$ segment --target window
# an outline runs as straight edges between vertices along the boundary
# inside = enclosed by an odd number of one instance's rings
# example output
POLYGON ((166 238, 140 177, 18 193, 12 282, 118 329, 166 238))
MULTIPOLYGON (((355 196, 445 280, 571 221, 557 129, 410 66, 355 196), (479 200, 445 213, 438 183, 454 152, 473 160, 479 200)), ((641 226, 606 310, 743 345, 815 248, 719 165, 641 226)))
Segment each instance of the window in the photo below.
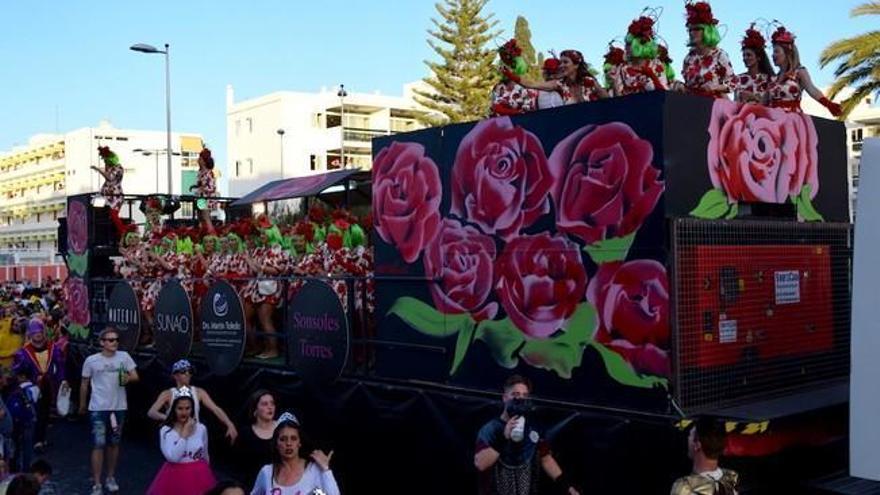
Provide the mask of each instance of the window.
POLYGON ((235 176, 238 177, 241 175, 241 161, 237 160, 235 162, 235 176))
POLYGON ((128 141, 128 137, 120 137, 122 136, 114 138, 118 141, 128 141))
POLYGON ((335 127, 340 126, 341 122, 341 116, 337 114, 328 114, 326 118, 326 128, 331 128, 335 127))
POLYGON ((235 136, 239 136, 240 134, 241 122, 240 120, 236 120, 235 123, 235 136))
POLYGON ((247 159, 248 169, 248 174, 250 175, 254 175, 253 160, 249 158, 247 159))
POLYGON ((310 170, 315 171, 313 170, 317 170, 317 156, 315 155, 310 155, 310 170))
POLYGON ((247 118, 247 123, 248 131, 249 133, 253 133, 253 119, 251 118, 247 118))
POLYGON ((36 221, 38 224, 41 220, 41 215, 42 214, 38 213, 36 215, 36 221))

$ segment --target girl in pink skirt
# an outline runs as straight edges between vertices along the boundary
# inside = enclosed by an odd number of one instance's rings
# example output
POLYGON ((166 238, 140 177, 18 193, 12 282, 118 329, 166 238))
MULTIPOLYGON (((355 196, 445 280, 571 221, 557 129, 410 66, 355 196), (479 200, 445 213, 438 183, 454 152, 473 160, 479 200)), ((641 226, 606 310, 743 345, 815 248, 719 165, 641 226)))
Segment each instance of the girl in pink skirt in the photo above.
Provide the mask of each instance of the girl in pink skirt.
POLYGON ((214 486, 216 481, 208 462, 208 435, 204 425, 196 421, 194 414, 194 402, 190 391, 185 387, 180 390, 180 394, 172 403, 171 412, 160 430, 160 446, 166 461, 160 469, 147 491, 147 495, 201 495, 214 486))

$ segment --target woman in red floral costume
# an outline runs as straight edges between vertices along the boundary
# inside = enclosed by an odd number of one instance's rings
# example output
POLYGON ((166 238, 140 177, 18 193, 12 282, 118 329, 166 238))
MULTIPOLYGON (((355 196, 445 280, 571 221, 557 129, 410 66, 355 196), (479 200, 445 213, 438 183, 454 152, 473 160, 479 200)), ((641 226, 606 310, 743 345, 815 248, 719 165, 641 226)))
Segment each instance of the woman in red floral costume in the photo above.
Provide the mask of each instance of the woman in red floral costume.
POLYGON ((748 71, 738 75, 735 80, 734 93, 736 101, 742 103, 765 103, 769 82, 775 75, 766 52, 766 41, 763 35, 755 29, 754 22, 746 32, 741 44, 743 61, 748 71))
POLYGON ((145 327, 141 337, 140 345, 150 345, 152 341, 152 331, 154 323, 154 309, 160 291, 166 280, 173 276, 177 273, 176 234, 169 232, 152 244, 146 253, 145 263, 141 265, 144 278, 144 291, 141 303, 143 313, 148 323, 145 327))
MULTIPOLYGON (((260 231, 259 245, 247 259, 250 270, 257 277, 280 277, 284 275, 289 265, 289 257, 281 245, 281 235, 277 226, 272 225, 267 216, 263 215, 257 220, 260 231)), ((257 278, 250 281, 245 290, 245 297, 252 311, 256 310, 262 332, 268 334, 275 334, 276 330, 273 315, 275 308, 280 305, 282 292, 280 281, 273 279, 263 279, 257 278)), ((269 336, 265 341, 263 352, 257 355, 257 359, 272 359, 279 356, 277 339, 269 336)))
POLYGON ((627 62, 620 70, 619 77, 615 80, 614 92, 615 96, 622 96, 658 90, 665 90, 668 85, 665 65, 658 58, 659 45, 656 40, 654 31, 655 19, 643 15, 630 24, 625 40, 627 62))
POLYGON ((561 52, 559 58, 560 79, 553 81, 526 81, 507 69, 503 71, 505 76, 528 88, 539 90, 558 91, 561 95, 565 105, 593 101, 609 97, 608 93, 595 78, 591 70, 580 51, 569 49, 561 52))
POLYGON ((213 173, 214 163, 211 152, 208 148, 203 148, 199 155, 198 161, 199 169, 196 184, 190 187, 191 190, 195 189, 200 198, 196 203, 204 231, 212 235, 216 234, 210 215, 211 211, 217 208, 217 201, 209 199, 217 196, 216 181, 213 173))
POLYGON ((798 49, 795 43, 795 36, 783 26, 779 26, 777 30, 772 34, 773 52, 773 62, 779 69, 778 75, 770 81, 768 88, 769 106, 776 108, 781 108, 788 111, 801 112, 800 102, 802 92, 805 91, 812 97, 828 109, 833 116, 841 115, 840 105, 831 101, 813 84, 807 69, 801 66, 798 49))
POLYGON ((536 110, 537 94, 534 90, 526 88, 504 74, 508 71, 512 72, 518 76, 525 74, 527 67, 522 56, 522 52, 514 38, 503 45, 498 51, 502 66, 502 80, 492 89, 492 103, 491 112, 492 116, 515 115, 536 110))
POLYGON ((614 89, 622 84, 619 80, 621 76, 621 72, 626 65, 626 53, 624 49, 614 45, 614 40, 608 44, 608 50, 604 56, 603 72, 604 74, 604 86, 611 96, 620 96, 614 89))
POLYGON ((721 37, 717 27, 718 20, 714 18, 711 7, 707 2, 697 1, 686 5, 690 50, 683 63, 682 75, 684 79, 683 90, 689 93, 714 98, 726 98, 733 86, 734 71, 729 58, 725 51, 719 48, 721 37))
POLYGON ((104 178, 104 182, 100 190, 100 194, 106 198, 110 211, 110 217, 120 236, 124 235, 127 230, 119 216, 119 212, 123 203, 123 196, 122 183, 124 172, 117 155, 106 146, 98 146, 99 155, 105 165, 103 170, 95 166, 90 167, 97 172, 104 178))

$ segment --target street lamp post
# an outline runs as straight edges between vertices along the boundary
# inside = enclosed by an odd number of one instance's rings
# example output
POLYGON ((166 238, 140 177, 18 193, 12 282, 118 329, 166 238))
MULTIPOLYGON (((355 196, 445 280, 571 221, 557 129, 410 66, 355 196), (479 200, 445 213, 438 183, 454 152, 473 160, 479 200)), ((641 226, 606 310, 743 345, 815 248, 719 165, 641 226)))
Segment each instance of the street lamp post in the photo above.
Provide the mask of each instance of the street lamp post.
POLYGON ((279 128, 276 132, 279 136, 280 146, 280 165, 281 179, 285 178, 284 177, 284 171, 283 152, 284 148, 283 143, 283 138, 285 133, 284 129, 279 128))
POLYGON ((340 99, 340 136, 341 134, 340 143, 340 157, 341 165, 343 169, 348 168, 345 161, 344 148, 345 137, 344 133, 345 131, 344 120, 344 98, 348 95, 344 88, 344 84, 340 84, 339 89, 337 95, 340 99))
POLYGON ((151 45, 139 43, 131 46, 131 50, 144 53, 157 53, 165 55, 166 97, 166 132, 167 146, 166 150, 168 174, 168 193, 170 196, 173 192, 172 187, 172 165, 171 122, 170 89, 170 51, 168 43, 164 44, 165 50, 160 50, 151 45))

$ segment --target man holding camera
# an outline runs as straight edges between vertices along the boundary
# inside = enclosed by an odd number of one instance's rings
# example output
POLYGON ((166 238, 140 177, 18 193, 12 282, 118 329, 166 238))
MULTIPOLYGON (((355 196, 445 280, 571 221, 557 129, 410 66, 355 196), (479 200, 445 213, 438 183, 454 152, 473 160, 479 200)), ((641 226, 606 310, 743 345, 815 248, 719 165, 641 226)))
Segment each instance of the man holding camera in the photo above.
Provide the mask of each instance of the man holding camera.
POLYGON ((560 492, 575 495, 580 494, 565 476, 552 454, 547 442, 526 418, 527 414, 533 410, 529 397, 532 389, 531 382, 525 377, 513 375, 504 382, 502 399, 505 407, 500 417, 492 419, 481 428, 477 437, 474 461, 476 467, 480 474, 480 495, 532 494, 537 492, 539 467, 554 481, 560 492))

